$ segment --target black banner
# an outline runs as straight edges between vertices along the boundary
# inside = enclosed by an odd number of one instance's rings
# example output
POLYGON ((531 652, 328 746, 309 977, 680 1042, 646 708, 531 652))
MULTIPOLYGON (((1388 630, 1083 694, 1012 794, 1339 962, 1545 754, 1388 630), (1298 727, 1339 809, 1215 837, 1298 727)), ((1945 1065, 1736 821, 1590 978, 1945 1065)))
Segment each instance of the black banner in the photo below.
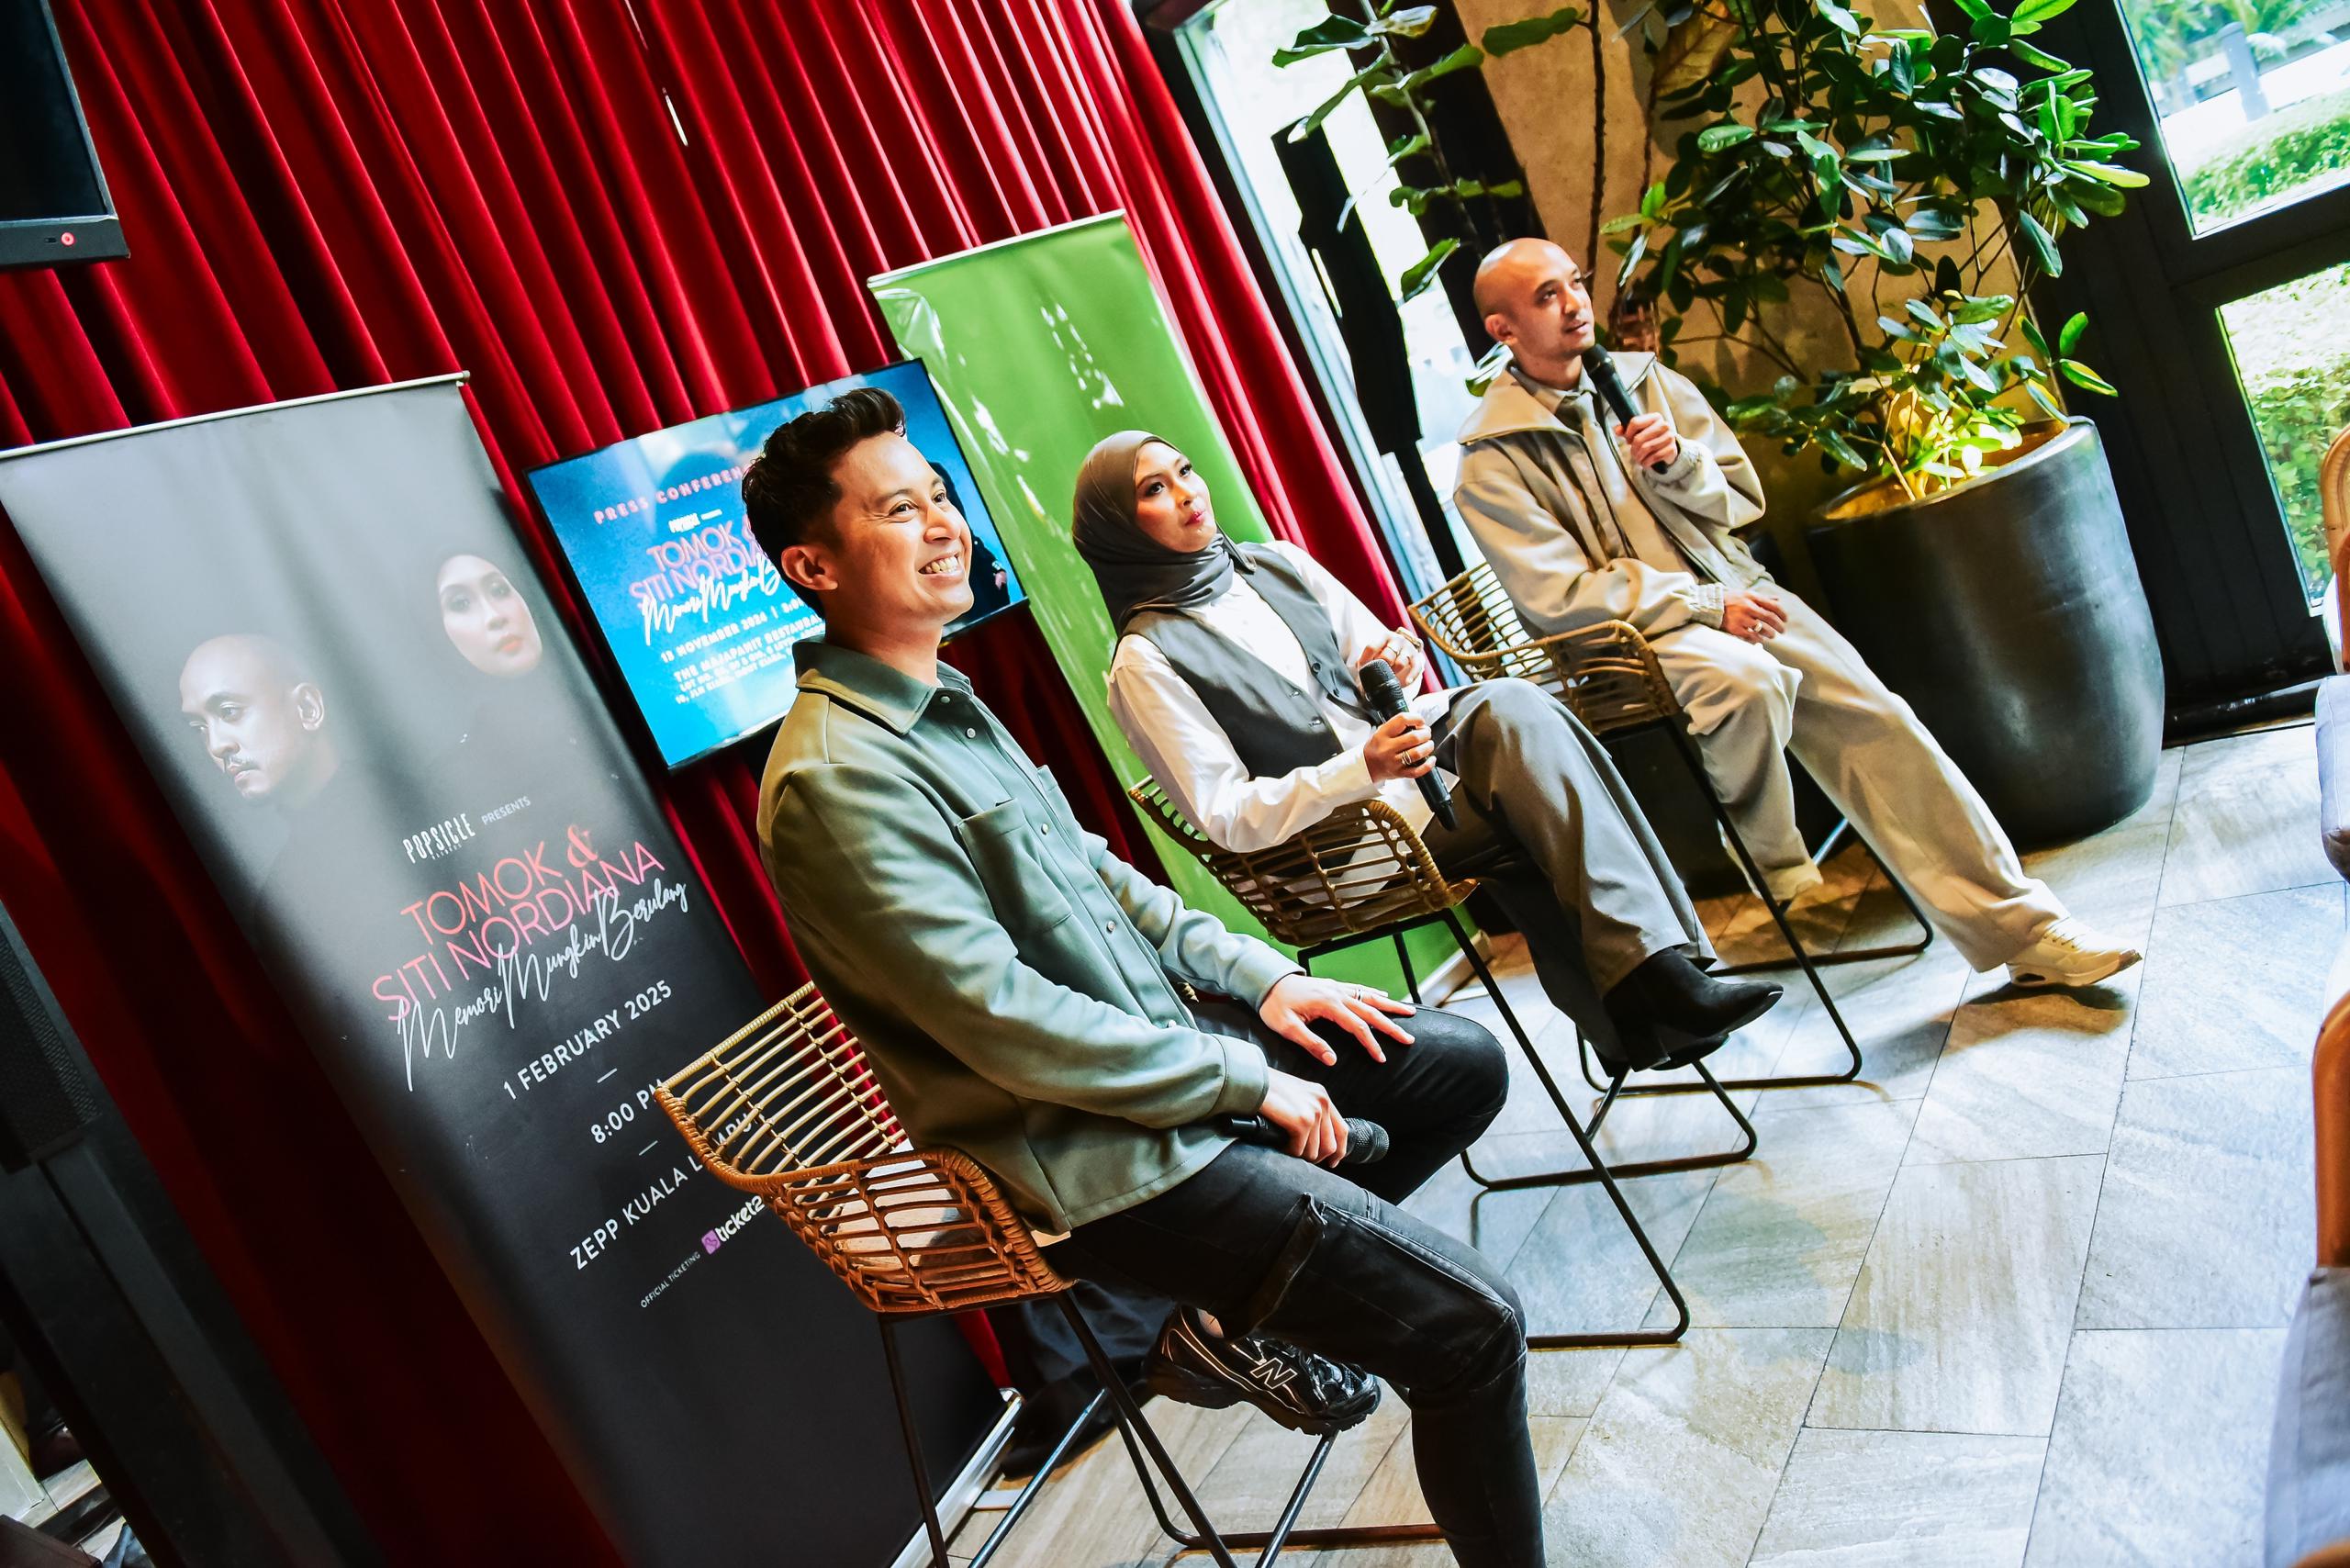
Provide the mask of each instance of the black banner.
MULTIPOLYGON (((0 456, 0 497, 118 707, 386 1170, 590 1502, 633 1563, 878 1565, 890 1562, 918 1520, 873 1326, 865 1312, 758 1204, 704 1173, 651 1098, 652 1085, 748 1020, 764 1004, 519 548, 457 383, 447 380, 295 403, 0 456)), ((904 1337, 934 1478, 952 1477, 1002 1411, 975 1359, 943 1321, 904 1337)))

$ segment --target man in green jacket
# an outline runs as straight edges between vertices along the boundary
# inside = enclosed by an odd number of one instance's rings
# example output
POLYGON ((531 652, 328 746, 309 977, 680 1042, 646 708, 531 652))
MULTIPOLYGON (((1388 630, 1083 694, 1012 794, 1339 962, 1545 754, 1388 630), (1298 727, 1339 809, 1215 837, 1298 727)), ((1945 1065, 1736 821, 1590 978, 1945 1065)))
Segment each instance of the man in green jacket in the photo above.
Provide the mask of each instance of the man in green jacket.
POLYGON ((825 637, 800 647, 800 696, 779 731, 764 776, 757 829, 800 953, 834 1009, 858 1036, 897 1114, 918 1143, 958 1147, 990 1170, 1064 1274, 1181 1302, 1154 1357, 1152 1387, 1200 1404, 1250 1402, 1292 1426, 1359 1419, 1377 1390, 1349 1384, 1347 1366, 1386 1378, 1414 1409, 1421 1487, 1458 1560, 1471 1568, 1533 1568, 1541 1562, 1540 1501, 1526 1422, 1523 1316, 1507 1282, 1474 1250, 1393 1206, 1484 1130, 1504 1102, 1508 1076, 1493 1036, 1471 1022, 1307 975, 1267 945, 1234 935, 1113 857, 937 653, 942 628, 969 607, 970 534, 886 392, 862 387, 782 426, 744 476, 749 523, 787 579, 826 619, 825 637), (1393 1149, 1355 1181, 1333 1170, 1348 1143, 1342 1113, 1385 1126, 1393 1149), (1259 1117, 1287 1147, 1234 1140, 1220 1118, 1259 1117))

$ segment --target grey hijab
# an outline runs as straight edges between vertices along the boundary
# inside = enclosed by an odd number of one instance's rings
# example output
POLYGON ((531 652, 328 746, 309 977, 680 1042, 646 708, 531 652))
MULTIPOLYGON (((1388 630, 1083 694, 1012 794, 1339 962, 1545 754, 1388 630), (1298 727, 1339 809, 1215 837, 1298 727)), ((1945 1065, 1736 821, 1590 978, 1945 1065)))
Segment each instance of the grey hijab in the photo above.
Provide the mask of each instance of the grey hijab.
POLYGON ((1188 554, 1175 551, 1148 537, 1136 519, 1135 465, 1142 445, 1154 441, 1172 446, 1162 438, 1143 431, 1120 431, 1096 444, 1080 468, 1071 506, 1075 548, 1095 574, 1114 629, 1123 633, 1128 620, 1144 609, 1181 610, 1210 602, 1225 591, 1236 570, 1256 570, 1220 532, 1206 549, 1188 554))

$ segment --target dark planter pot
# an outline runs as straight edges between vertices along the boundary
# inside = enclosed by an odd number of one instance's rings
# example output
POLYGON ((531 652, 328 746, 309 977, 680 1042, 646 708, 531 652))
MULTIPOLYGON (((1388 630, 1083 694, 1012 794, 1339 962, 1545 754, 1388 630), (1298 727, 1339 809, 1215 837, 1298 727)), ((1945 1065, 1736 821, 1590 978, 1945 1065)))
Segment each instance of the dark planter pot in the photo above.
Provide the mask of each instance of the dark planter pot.
POLYGON ((1909 702, 2018 843, 2030 847, 2079 838, 2128 816, 2149 799, 2159 757, 2165 689, 2154 628, 2096 425, 2077 417, 1977 478, 1923 499, 1884 505, 1876 484, 1848 492, 1821 508, 1807 537, 1837 624, 1883 679, 1909 702))

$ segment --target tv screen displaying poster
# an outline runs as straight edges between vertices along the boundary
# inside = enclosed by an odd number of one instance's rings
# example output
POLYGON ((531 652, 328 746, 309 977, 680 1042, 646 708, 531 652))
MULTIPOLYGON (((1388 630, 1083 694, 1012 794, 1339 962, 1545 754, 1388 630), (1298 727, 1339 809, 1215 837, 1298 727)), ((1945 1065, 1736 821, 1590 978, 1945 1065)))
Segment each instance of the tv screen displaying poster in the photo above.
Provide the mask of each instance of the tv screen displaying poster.
POLYGON ((673 426, 543 467, 527 478, 665 762, 677 767, 753 734, 779 719, 796 696, 794 646, 822 631, 822 620, 794 591, 751 536, 739 490, 744 471, 779 424, 854 387, 873 386, 890 392, 905 410, 907 437, 936 467, 972 532, 974 607, 947 630, 950 636, 1021 601, 1024 592, 924 368, 912 360, 824 384, 780 399, 673 426))

